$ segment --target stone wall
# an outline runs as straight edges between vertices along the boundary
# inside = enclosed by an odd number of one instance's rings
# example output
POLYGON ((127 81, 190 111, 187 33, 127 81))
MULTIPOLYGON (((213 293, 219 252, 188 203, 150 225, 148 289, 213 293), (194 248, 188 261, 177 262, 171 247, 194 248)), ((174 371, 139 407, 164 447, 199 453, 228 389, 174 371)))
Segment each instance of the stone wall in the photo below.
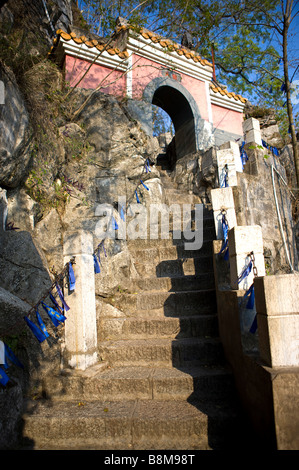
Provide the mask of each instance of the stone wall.
POLYGON ((289 190, 284 184, 278 173, 287 181, 286 172, 279 159, 265 149, 251 148, 257 146, 250 144, 246 144, 245 149, 248 156, 248 161, 245 166, 243 173, 237 173, 237 186, 233 187, 236 213, 238 225, 260 225, 262 229, 264 245, 264 251, 267 273, 272 274, 279 272, 291 272, 289 257, 295 270, 298 266, 298 261, 295 232, 295 225, 292 216, 292 196, 289 190), (279 218, 281 218, 283 235, 280 228, 279 218))

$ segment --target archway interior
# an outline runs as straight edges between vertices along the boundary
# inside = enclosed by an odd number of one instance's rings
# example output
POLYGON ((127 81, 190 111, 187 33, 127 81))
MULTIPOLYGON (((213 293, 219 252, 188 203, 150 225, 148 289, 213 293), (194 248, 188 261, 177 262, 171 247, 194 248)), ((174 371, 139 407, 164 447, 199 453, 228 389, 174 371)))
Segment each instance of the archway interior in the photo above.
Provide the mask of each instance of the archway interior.
POLYGON ((152 104, 160 107, 168 114, 173 124, 175 132, 175 159, 181 158, 189 153, 196 152, 195 126, 193 113, 190 105, 188 101, 182 93, 176 89, 166 85, 164 86, 160 86, 155 92, 153 96, 152 104))

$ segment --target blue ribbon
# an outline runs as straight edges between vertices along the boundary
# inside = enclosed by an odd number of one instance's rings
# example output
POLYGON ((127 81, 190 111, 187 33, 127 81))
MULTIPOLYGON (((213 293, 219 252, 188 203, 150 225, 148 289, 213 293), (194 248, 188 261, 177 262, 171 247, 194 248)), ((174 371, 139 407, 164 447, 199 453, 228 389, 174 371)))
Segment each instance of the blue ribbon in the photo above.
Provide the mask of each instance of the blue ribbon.
POLYGON ((5 386, 6 386, 7 382, 10 380, 6 373, 5 373, 1 367, 0 368, 0 383, 5 386))
POLYGON ((124 210, 122 206, 120 206, 120 216, 123 221, 125 221, 125 217, 124 210))
POLYGON ((223 236, 223 240, 221 249, 219 253, 220 255, 222 252, 226 252, 224 254, 224 260, 228 261, 229 257, 228 238, 228 227, 224 214, 222 216, 222 224, 223 236))
POLYGON ((149 164, 149 160, 147 159, 145 163, 145 169, 146 173, 151 172, 150 165, 149 164))
POLYGON ((248 156, 245 150, 244 149, 245 141, 243 141, 240 150, 241 161, 242 163, 242 169, 243 169, 245 164, 248 160, 248 156))
POLYGON ((56 309, 57 311, 58 309, 59 313, 63 314, 63 310, 62 309, 57 302, 54 296, 50 293, 50 295, 49 296, 52 302, 56 309))
POLYGON ((5 356, 12 362, 19 367, 23 369, 24 367, 23 365, 15 355, 9 346, 5 344, 5 356))
POLYGON ((149 191, 149 188, 144 184, 142 180, 140 180, 141 184, 143 185, 145 189, 149 191))
POLYGON ((255 317, 251 326, 250 331, 249 329, 250 333, 254 334, 256 332, 257 328, 257 315, 255 315, 255 317))
POLYGON ((104 242, 105 241, 101 242, 101 246, 103 249, 103 250, 106 258, 107 256, 107 254, 104 246, 104 242))
POLYGON ((40 343, 42 343, 45 339, 46 341, 46 337, 42 331, 32 322, 31 321, 28 317, 24 317, 24 319, 28 326, 31 330, 40 343))
POLYGON ((60 323, 63 323, 66 319, 66 317, 50 307, 43 302, 41 302, 42 305, 44 309, 47 313, 52 321, 55 327, 59 326, 60 323))
POLYGON ((273 153, 275 154, 273 155, 279 156, 279 152, 277 148, 275 147, 270 146, 268 143, 263 140, 262 141, 262 145, 273 153))
POLYGON ((119 228, 117 223, 114 217, 112 217, 112 226, 114 230, 118 230, 118 228, 119 228))
POLYGON ((41 329, 46 337, 49 337, 49 333, 47 331, 43 321, 40 315, 38 310, 36 310, 36 315, 38 323, 41 329))
POLYGON ((70 309, 68 305, 66 303, 64 299, 64 297, 59 285, 58 284, 56 281, 56 289, 61 300, 64 306, 64 308, 66 311, 70 309))
POLYGON ((246 307, 248 309, 252 309, 254 308, 255 296, 254 288, 254 284, 252 284, 250 288, 247 291, 244 296, 244 299, 248 297, 248 301, 246 307))
POLYGON ((93 257, 94 255, 94 269, 95 273, 100 273, 100 267, 96 256, 94 253, 93 257))
POLYGON ((72 263, 70 262, 68 267, 68 271, 69 277, 68 275, 69 283, 69 290, 71 291, 75 290, 75 278, 74 271, 72 265, 72 263))
POLYGON ((243 271, 238 278, 238 284, 244 279, 248 276, 251 271, 252 267, 252 262, 251 259, 248 265, 243 271))
POLYGON ((137 190, 135 190, 135 192, 137 203, 141 204, 140 203, 140 202, 137 192, 137 190))

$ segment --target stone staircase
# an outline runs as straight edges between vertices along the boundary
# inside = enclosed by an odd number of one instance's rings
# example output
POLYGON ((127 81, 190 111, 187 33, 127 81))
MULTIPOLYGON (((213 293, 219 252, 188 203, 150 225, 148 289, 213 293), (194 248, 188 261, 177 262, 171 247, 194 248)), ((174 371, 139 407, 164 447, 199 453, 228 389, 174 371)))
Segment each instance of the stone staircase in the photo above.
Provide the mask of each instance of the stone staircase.
MULTIPOLYGON (((137 272, 142 276, 129 281, 125 291, 115 296, 115 304, 123 313, 113 317, 105 315, 101 317, 99 327, 99 357, 101 362, 85 371, 66 371, 58 377, 51 377, 43 383, 46 399, 27 403, 23 426, 24 448, 45 449, 103 449, 116 450, 171 449, 196 450, 244 448, 252 445, 252 438, 238 404, 232 375, 225 362, 218 331, 212 257, 212 241, 215 237, 212 215, 207 207, 204 212, 204 244, 202 249, 195 252, 184 250, 183 240, 133 240, 128 242, 137 272)), ((166 171, 161 168, 161 174, 169 201, 179 203, 196 202, 195 196, 181 194, 173 185, 166 171)))

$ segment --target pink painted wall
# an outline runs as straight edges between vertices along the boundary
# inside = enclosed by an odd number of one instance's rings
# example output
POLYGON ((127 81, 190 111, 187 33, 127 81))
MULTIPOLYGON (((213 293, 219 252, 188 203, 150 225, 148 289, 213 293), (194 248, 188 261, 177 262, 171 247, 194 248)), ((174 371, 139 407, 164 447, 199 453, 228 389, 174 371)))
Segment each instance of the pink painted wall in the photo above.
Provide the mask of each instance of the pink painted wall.
POLYGON ((209 120, 208 111, 208 106, 207 102, 205 84, 204 82, 194 78, 186 75, 182 75, 182 79, 181 83, 189 92, 196 102, 202 119, 209 120))
MULTIPOLYGON (((120 71, 116 71, 110 68, 96 64, 92 64, 90 70, 80 83, 78 87, 90 89, 96 89, 102 81, 101 91, 118 97, 122 97, 126 96, 126 83, 127 77, 125 73, 120 71)), ((162 76, 162 66, 146 58, 134 54, 132 59, 133 65, 132 71, 133 93, 133 99, 142 99, 143 90, 153 79, 162 76)), ((231 110, 212 104, 212 114, 214 127, 237 134, 243 135, 242 123, 243 121, 243 113, 231 110)), ((180 74, 181 78, 181 83, 189 92, 193 97, 197 104, 202 119, 208 120, 208 106, 206 96, 206 91, 204 82, 184 74, 180 74)), ((70 83, 70 86, 74 86, 90 65, 90 62, 66 54, 65 61, 65 80, 70 83)))
MULTIPOLYGON (((92 64, 90 69, 78 86, 81 88, 91 89, 95 89, 101 84, 101 92, 112 94, 119 97, 125 96, 126 92, 126 75, 120 71, 115 71, 107 67, 96 64, 92 64)), ((83 75, 90 65, 90 62, 72 56, 66 55, 65 60, 65 80, 69 83, 72 88, 83 75)))
MULTIPOLYGON (((133 54, 133 65, 132 69, 133 87, 133 99, 142 99, 142 93, 147 84, 155 78, 163 76, 161 70, 166 68, 155 62, 137 55, 138 54, 133 54)), ((180 73, 181 79, 180 84, 186 88, 193 97, 197 104, 202 118, 208 120, 208 108, 206 96, 205 86, 204 82, 184 74, 180 73)))
POLYGON ((243 130, 242 126, 243 118, 243 113, 238 112, 233 110, 231 110, 212 104, 212 108, 213 126, 219 129, 237 134, 243 135, 243 130))
POLYGON ((161 65, 154 62, 146 58, 141 57, 133 53, 132 62, 132 71, 133 93, 133 99, 142 99, 142 95, 145 87, 155 78, 162 76, 161 71, 161 65))

